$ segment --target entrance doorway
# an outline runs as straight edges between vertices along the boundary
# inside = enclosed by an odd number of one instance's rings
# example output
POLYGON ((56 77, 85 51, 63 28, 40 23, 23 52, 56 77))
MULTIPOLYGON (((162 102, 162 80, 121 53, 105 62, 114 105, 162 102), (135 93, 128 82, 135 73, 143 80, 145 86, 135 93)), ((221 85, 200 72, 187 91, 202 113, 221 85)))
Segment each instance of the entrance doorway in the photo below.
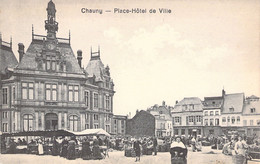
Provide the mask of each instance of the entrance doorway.
POLYGON ((48 130, 58 130, 58 118, 57 114, 53 113, 47 113, 45 116, 45 129, 48 130))

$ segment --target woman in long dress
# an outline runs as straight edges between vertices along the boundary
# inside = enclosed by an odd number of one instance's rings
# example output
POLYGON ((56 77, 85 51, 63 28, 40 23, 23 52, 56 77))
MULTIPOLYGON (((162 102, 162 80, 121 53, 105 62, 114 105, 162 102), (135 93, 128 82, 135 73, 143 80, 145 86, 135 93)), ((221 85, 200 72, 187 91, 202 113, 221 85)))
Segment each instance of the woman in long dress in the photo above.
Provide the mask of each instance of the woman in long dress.
POLYGON ((55 156, 59 155, 59 143, 57 141, 55 135, 53 138, 53 144, 52 151, 52 155, 55 156))
POLYGON ((88 139, 84 139, 84 141, 82 143, 82 156, 83 160, 87 160, 91 159, 91 154, 90 143, 88 139))
POLYGON ((141 149, 141 145, 140 147, 141 143, 137 138, 134 143, 134 146, 133 146, 136 156, 136 161, 134 162, 140 161, 141 149))
POLYGON ((61 144, 61 151, 60 156, 63 157, 67 157, 67 153, 68 143, 67 137, 66 139, 65 137, 61 144))
POLYGON ((76 159, 76 152, 75 145, 76 147, 75 137, 71 137, 73 138, 68 142, 68 146, 67 159, 71 160, 76 159))
POLYGON ((43 155, 44 153, 43 148, 43 144, 41 139, 39 139, 38 144, 38 155, 43 155))
POLYGON ((101 152, 99 146, 99 142, 97 138, 97 137, 94 136, 93 139, 94 140, 93 143, 93 155, 94 159, 102 159, 103 157, 101 154, 101 152))

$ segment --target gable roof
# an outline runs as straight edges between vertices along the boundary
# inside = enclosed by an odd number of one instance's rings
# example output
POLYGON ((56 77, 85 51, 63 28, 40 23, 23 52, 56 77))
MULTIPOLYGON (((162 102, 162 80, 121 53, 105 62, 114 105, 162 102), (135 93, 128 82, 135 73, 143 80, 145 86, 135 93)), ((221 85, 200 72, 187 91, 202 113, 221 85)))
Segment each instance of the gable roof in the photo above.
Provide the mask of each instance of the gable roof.
POLYGON ((234 94, 228 94, 224 95, 224 99, 223 108, 222 114, 237 113, 241 113, 243 109, 244 99, 244 93, 236 93, 234 94), (232 112, 231 113, 230 108, 234 108, 234 111, 232 112))
POLYGON ((0 47, 0 74, 4 74, 7 67, 12 68, 16 67, 18 63, 18 62, 11 48, 1 44, 0 47))
MULTIPOLYGON (((44 43, 43 45, 43 40, 33 40, 27 50, 18 66, 19 69, 27 69, 36 70, 37 68, 37 64, 35 59, 38 53, 41 53, 43 49, 44 43)), ((79 74, 82 73, 83 75, 83 72, 79 65, 77 60, 70 45, 68 44, 63 43, 59 43, 57 47, 57 50, 63 55, 66 62, 66 72, 69 73, 75 73, 79 74)))
POLYGON ((258 100, 256 101, 246 101, 243 109, 243 114, 247 115, 251 115, 260 114, 260 101, 258 100), (251 113, 251 108, 255 108, 255 112, 253 113, 251 113))

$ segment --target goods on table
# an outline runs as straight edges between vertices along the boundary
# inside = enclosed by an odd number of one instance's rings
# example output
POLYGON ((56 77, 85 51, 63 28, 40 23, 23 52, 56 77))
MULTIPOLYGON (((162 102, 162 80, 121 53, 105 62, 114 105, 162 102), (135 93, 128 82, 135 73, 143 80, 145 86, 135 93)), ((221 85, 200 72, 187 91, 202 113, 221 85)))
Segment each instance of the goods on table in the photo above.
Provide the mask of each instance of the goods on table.
POLYGON ((260 159, 260 146, 252 145, 250 145, 248 151, 248 155, 252 157, 254 159, 260 159))

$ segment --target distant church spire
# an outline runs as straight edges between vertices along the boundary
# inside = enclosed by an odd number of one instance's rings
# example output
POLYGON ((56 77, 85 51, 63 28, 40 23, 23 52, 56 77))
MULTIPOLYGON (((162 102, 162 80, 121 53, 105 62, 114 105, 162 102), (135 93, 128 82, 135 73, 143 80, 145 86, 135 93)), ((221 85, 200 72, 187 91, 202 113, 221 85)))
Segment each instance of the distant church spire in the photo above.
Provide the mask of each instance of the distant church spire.
POLYGON ((52 0, 49 1, 46 11, 47 9, 47 20, 45 20, 45 30, 47 30, 47 38, 50 39, 55 39, 56 37, 56 33, 58 30, 58 22, 56 22, 56 12, 55 5, 52 0))

